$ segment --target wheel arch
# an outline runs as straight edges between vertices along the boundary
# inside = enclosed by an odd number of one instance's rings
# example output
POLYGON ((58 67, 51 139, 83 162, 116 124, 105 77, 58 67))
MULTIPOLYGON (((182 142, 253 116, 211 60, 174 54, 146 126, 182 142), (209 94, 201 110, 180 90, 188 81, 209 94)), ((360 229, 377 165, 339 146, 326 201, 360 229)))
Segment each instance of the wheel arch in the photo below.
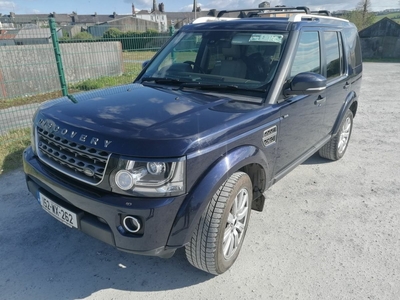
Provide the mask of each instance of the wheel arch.
POLYGON ((353 117, 355 117, 358 107, 358 99, 357 94, 353 91, 349 93, 335 122, 334 127, 333 125, 332 135, 335 136, 338 132, 339 131, 341 122, 346 113, 346 112, 349 108, 353 113, 353 117))
MULTIPOLYGON (((270 168, 264 153, 255 146, 246 145, 231 150, 217 161, 206 171, 198 182, 187 195, 176 216, 171 230, 167 245, 172 247, 182 246, 190 240, 191 234, 212 197, 221 185, 234 173, 238 171, 242 171, 249 175, 253 186, 253 194, 257 195, 264 204, 263 193, 267 186, 267 179, 269 175, 267 172, 270 168)), ((257 209, 260 205, 256 206, 252 209, 257 209)), ((253 197, 253 202, 257 198, 253 197)))

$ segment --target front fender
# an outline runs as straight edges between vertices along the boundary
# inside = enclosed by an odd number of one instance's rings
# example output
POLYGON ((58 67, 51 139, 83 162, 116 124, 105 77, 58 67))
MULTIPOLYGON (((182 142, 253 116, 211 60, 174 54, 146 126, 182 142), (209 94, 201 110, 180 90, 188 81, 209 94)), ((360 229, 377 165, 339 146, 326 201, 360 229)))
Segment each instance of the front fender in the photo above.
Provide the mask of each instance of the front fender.
POLYGON ((202 214, 215 193, 218 189, 232 174, 248 164, 256 163, 262 166, 265 171, 268 167, 268 163, 264 153, 254 146, 248 145, 233 149, 211 166, 208 170, 186 197, 177 214, 171 230, 167 245, 173 247, 179 247, 189 242, 193 231, 197 225, 202 214))

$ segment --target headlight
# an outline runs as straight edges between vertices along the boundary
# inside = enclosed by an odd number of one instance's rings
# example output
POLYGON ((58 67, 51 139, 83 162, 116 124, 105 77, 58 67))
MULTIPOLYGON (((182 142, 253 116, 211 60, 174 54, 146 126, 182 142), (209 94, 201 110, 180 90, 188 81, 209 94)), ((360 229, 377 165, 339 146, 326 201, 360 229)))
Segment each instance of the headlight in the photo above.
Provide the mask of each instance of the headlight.
POLYGON ((34 154, 37 155, 36 138, 36 129, 35 120, 38 113, 38 111, 37 109, 33 117, 32 122, 31 130, 30 134, 31 142, 31 146, 34 154))
POLYGON ((111 173, 110 180, 110 184, 114 192, 136 196, 155 197, 177 196, 185 193, 185 174, 186 162, 184 158, 169 160, 151 160, 153 161, 137 159, 134 160, 130 159, 120 158, 116 169, 111 173))

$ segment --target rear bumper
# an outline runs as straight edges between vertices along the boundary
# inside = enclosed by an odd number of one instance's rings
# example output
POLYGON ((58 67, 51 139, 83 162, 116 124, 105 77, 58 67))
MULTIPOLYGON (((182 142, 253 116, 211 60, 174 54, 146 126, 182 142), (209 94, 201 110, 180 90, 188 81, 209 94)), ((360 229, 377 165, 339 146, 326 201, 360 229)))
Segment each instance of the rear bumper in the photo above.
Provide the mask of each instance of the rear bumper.
POLYGON ((55 172, 41 163, 33 153, 30 147, 24 151, 23 158, 24 170, 29 191, 39 200, 39 192, 45 195, 53 201, 77 214, 78 230, 115 247, 120 250, 137 254, 164 257, 170 257, 180 245, 173 247, 166 246, 177 213, 185 197, 183 196, 168 198, 134 198, 105 192, 65 177, 55 172), (141 221, 142 228, 136 235, 123 229, 122 220, 127 215, 134 216, 141 221))

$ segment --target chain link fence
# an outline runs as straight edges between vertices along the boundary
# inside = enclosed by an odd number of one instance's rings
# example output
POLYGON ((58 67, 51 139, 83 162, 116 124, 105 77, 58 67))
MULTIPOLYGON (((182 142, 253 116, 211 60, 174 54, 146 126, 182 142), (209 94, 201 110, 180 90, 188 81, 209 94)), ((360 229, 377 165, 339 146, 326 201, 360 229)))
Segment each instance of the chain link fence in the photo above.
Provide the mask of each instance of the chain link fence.
POLYGON ((75 28, 71 31, 71 26, 63 27, 57 27, 54 18, 22 22, 18 24, 8 24, 8 28, 3 24, 0 28, 0 137, 13 131, 30 126, 32 115, 41 102, 69 94, 132 82, 140 71, 143 62, 150 59, 170 37, 170 33, 160 33, 153 29, 142 32, 133 31, 136 27, 130 24, 96 25, 79 30, 75 28))

